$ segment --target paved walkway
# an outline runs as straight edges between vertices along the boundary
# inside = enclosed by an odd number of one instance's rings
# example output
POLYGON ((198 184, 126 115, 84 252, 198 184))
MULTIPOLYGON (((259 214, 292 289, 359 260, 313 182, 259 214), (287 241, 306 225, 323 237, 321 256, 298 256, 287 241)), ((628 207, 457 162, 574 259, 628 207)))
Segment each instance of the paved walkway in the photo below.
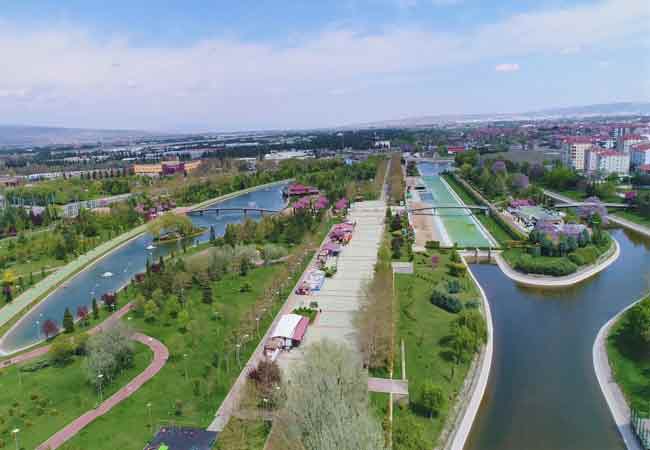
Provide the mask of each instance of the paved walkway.
POLYGON ((408 380, 394 379, 376 378, 370 377, 368 380, 368 391, 372 392, 383 393, 388 393, 395 394, 399 396, 409 396, 408 385, 408 380))
POLYGON ((620 388, 614 379, 609 362, 606 349, 606 341, 609 334, 610 330, 623 313, 638 303, 641 299, 627 307, 612 318, 600 329, 593 346, 592 353, 594 368, 598 381, 611 413, 618 429, 628 450, 643 450, 634 433, 631 423, 631 411, 620 388))
POLYGON ((509 278, 519 284, 532 287, 553 288, 558 288, 571 286, 579 283, 599 273, 608 267, 617 260, 620 255, 620 247, 616 239, 612 238, 615 250, 598 263, 581 269, 574 273, 566 276, 560 276, 556 277, 543 275, 525 274, 517 271, 508 264, 500 253, 496 253, 494 257, 501 271, 509 278))
POLYGON ((152 361, 146 369, 138 375, 129 383, 106 400, 97 408, 87 412, 56 433, 47 440, 37 447, 37 450, 53 450, 61 446, 94 420, 110 411, 114 407, 137 391, 142 385, 158 373, 165 364, 169 356, 168 350, 160 341, 139 333, 135 333, 134 339, 150 348, 154 352, 154 357, 152 361))
MULTIPOLYGON (((21 364, 43 356, 50 350, 51 345, 46 345, 10 358, 0 362, 0 368, 5 368, 17 364, 21 364)), ((88 330, 88 335, 94 335, 113 326, 125 315, 130 311, 132 304, 127 302, 127 304, 106 318, 103 322, 88 330)))

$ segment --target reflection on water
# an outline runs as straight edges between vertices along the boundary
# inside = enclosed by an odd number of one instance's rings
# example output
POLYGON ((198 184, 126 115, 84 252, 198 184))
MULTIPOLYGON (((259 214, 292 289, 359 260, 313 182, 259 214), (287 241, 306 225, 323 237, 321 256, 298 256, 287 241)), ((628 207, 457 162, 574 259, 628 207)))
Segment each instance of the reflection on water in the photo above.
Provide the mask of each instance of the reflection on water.
POLYGON ((592 360, 592 348, 597 332, 608 319, 641 296, 646 287, 645 275, 650 269, 649 240, 621 230, 616 230, 611 233, 619 242, 622 251, 619 259, 602 273, 572 288, 551 290, 532 289, 518 286, 505 277, 495 265, 474 265, 472 269, 486 292, 491 307, 494 324, 495 350, 488 388, 466 447, 470 450, 613 450, 624 448, 595 377, 592 360))
MULTIPOLYGON (((28 313, 2 340, 2 353, 8 353, 37 342, 42 338, 40 327, 44 320, 52 319, 60 325, 66 307, 70 309, 74 315, 78 306, 90 306, 93 297, 100 298, 104 293, 114 291, 128 283, 136 273, 144 271, 147 258, 153 261, 180 247, 180 242, 157 245, 153 245, 151 235, 145 233, 104 258, 92 267, 73 278, 28 313), (112 276, 102 276, 110 272, 112 276)), ((228 208, 249 207, 254 204, 266 209, 282 209, 285 204, 282 194, 283 184, 270 188, 266 188, 218 203, 221 207, 228 208)), ((243 222, 244 216, 239 212, 221 213, 217 215, 207 213, 201 216, 190 216, 194 224, 206 228, 206 233, 191 240, 203 242, 209 239, 209 227, 214 226, 217 235, 223 235, 227 224, 243 222)), ((260 213, 249 213, 248 217, 259 219, 260 213)))

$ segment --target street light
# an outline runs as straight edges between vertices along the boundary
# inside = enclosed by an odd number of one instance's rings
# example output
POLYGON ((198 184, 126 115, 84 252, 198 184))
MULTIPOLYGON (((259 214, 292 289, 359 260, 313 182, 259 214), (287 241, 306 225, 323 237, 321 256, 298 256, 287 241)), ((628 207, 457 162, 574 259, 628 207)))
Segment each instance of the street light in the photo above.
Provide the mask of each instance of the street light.
POLYGON ((188 377, 187 362, 187 354, 183 354, 184 367, 186 383, 188 381, 188 377))
POLYGON ((239 352, 241 345, 242 344, 238 343, 236 345, 236 353, 238 365, 240 368, 241 366, 239 354, 239 352))
POLYGON ((256 318, 256 326, 257 332, 258 338, 260 333, 259 328, 260 318, 258 315, 256 318))
POLYGON ((16 428, 12 430, 12 434, 14 435, 15 441, 16 450, 19 450, 18 435, 18 434, 20 431, 20 429, 18 428, 16 428))
POLYGON ((153 430, 152 413, 151 409, 152 405, 151 401, 150 403, 149 401, 146 405, 148 409, 149 421, 150 425, 150 429, 153 430))
POLYGON ((97 376, 98 380, 99 392, 99 396, 100 400, 99 402, 100 404, 104 401, 103 400, 102 383, 104 374, 100 373, 97 376))

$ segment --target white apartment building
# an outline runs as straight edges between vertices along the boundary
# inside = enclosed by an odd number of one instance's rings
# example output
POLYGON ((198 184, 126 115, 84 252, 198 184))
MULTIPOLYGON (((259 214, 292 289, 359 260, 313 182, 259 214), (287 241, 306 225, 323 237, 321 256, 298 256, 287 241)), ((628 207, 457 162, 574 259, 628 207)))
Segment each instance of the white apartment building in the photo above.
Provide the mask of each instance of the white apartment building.
POLYGON ((642 143, 632 146, 630 156, 631 154, 631 163, 634 167, 638 167, 644 165, 650 164, 650 142, 645 142, 647 143, 642 143))
POLYGON ((579 136, 571 136, 573 137, 568 137, 563 140, 562 148, 563 154, 563 162, 567 165, 577 170, 586 170, 586 152, 592 148, 593 144, 593 139, 589 137, 579 136))
POLYGON ((618 150, 624 153, 630 153, 632 146, 644 142, 644 140, 642 136, 634 134, 630 134, 622 136, 618 140, 618 147, 617 145, 618 150))
POLYGON ((629 174, 630 160, 630 155, 611 150, 598 149, 597 147, 594 147, 587 151, 586 164, 586 170, 593 173, 598 172, 607 175, 614 173, 621 175, 625 175, 629 174))

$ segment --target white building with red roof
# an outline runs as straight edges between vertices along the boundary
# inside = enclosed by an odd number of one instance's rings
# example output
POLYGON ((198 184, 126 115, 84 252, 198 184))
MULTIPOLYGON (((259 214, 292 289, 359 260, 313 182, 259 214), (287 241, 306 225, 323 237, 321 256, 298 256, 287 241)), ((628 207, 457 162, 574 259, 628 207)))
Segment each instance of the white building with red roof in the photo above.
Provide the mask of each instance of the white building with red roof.
POLYGON ((624 153, 612 150, 605 150, 597 147, 593 147, 587 151, 586 164, 586 170, 590 172, 599 172, 607 175, 610 174, 615 173, 619 175, 625 175, 629 174, 630 160, 630 155, 624 153))
POLYGON ((634 145, 646 142, 644 138, 640 135, 634 134, 629 134, 623 136, 619 138, 617 146, 618 150, 625 153, 629 153, 634 145))

